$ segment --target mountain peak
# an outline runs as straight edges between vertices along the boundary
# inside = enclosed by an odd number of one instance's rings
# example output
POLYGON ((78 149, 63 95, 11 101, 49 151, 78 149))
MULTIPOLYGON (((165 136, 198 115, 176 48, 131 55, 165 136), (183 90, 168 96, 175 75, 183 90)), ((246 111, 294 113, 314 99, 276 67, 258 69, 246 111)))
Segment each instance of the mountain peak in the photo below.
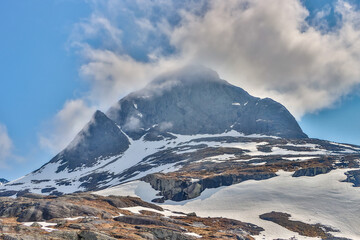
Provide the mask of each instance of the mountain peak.
POLYGON ((108 112, 108 116, 122 128, 132 139, 137 139, 155 130, 164 133, 168 132, 187 135, 202 134, 217 134, 232 130, 247 134, 259 134, 276 136, 288 138, 304 138, 308 137, 302 131, 295 119, 283 105, 272 100, 253 97, 241 88, 220 79, 216 71, 200 66, 192 65, 181 69, 164 74, 157 78, 142 90, 130 94, 121 100, 108 112))
POLYGON ((99 110, 96 110, 92 117, 92 119, 96 120, 99 119, 104 119, 108 117, 101 111, 99 110))
POLYGON ((86 167, 94 165, 100 158, 118 155, 127 150, 130 144, 130 143, 127 137, 121 130, 116 123, 111 120, 101 111, 97 110, 93 115, 92 119, 88 123, 77 135, 71 143, 61 152, 50 161, 55 162, 61 161, 62 164, 57 171, 61 171, 67 168, 71 171, 78 167, 85 165, 86 167))

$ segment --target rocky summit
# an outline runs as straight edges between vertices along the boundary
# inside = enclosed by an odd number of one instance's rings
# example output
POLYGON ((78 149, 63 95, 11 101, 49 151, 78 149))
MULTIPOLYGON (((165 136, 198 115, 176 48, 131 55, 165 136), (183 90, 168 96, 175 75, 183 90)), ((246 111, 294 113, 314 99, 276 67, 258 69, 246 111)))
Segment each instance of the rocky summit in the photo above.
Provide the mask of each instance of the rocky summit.
POLYGON ((268 98, 263 99, 251 96, 246 91, 223 80, 212 70, 197 66, 190 66, 165 74, 152 81, 144 88, 128 95, 120 100, 105 113, 97 110, 90 120, 69 145, 46 164, 22 178, 0 186, 0 215, 4 217, 13 237, 28 231, 35 235, 39 232, 44 232, 44 226, 35 224, 30 230, 17 222, 46 221, 54 223, 62 218, 76 218, 75 222, 60 222, 57 230, 47 236, 57 239, 65 235, 72 239, 112 239, 123 235, 116 228, 128 231, 128 239, 194 239, 202 237, 206 239, 289 239, 295 235, 298 240, 302 236, 327 239, 350 239, 360 233, 356 228, 360 223, 359 218, 349 217, 360 213, 348 198, 360 200, 359 188, 360 146, 309 138, 301 129, 295 119, 283 105, 268 98), (171 210, 171 219, 163 212, 155 212, 165 206, 171 210), (141 197, 145 202, 130 198, 117 198, 110 195, 141 197), (127 206, 133 207, 130 212, 118 210, 127 206), (96 217, 90 221, 77 219, 90 216, 96 217), (203 217, 197 217, 195 213, 188 215, 180 212, 197 212, 203 217), (314 212, 320 212, 314 219, 307 218, 314 212), (339 221, 332 220, 334 208, 339 221), (333 205, 329 209, 325 203, 330 199, 333 205), (99 195, 81 195, 90 191, 99 195), (66 213, 63 217, 60 212, 66 213))
POLYGON ((152 135, 161 135, 168 132, 185 135, 204 134, 217 134, 232 130, 246 134, 258 134, 291 138, 306 138, 295 119, 283 105, 269 98, 261 99, 250 95, 246 91, 219 78, 217 73, 209 69, 197 66, 192 66, 158 77, 142 90, 130 94, 121 100, 113 107, 108 112, 109 117, 121 127, 131 138, 136 139, 147 134, 152 135))

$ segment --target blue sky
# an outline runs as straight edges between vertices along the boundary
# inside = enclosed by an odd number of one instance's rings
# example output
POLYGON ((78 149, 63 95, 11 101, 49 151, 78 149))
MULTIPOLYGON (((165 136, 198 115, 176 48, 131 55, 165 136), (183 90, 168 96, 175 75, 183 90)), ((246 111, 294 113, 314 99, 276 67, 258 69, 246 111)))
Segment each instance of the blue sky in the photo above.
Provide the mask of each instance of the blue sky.
MULTIPOLYGON (((61 121, 72 117, 66 110, 73 105, 72 113, 77 114, 77 106, 84 112, 82 121, 77 125, 82 125, 92 110, 99 108, 104 111, 116 99, 144 84, 146 80, 131 83, 131 68, 140 69, 143 63, 156 64, 160 69, 159 59, 166 59, 185 50, 187 46, 179 46, 176 37, 185 31, 176 31, 187 25, 182 23, 182 15, 157 5, 150 6, 151 12, 144 6, 139 6, 128 1, 103 1, 118 7, 112 10, 108 5, 94 1, 70 0, 25 0, 21 1, 1 1, 0 6, 0 77, 1 81, 0 96, 0 124, 5 127, 12 145, 0 161, 4 162, 0 169, 0 177, 15 179, 39 167, 50 159, 62 146, 59 141, 52 142, 52 138, 60 137, 67 128, 72 130, 61 143, 68 141, 78 129, 70 127, 76 125, 73 121, 63 126, 61 121), (111 56, 126 67, 127 75, 119 68, 100 68, 99 60, 111 56), (121 79, 110 87, 115 91, 108 93, 109 97, 98 101, 108 89, 104 87, 103 79, 121 79), (169 41, 168 31, 174 33, 169 41), (105 73, 105 69, 110 69, 110 74, 105 73), (43 143, 38 139, 47 139, 43 143), (167 25, 163 23, 165 17, 167 25)), ((329 98, 329 104, 320 104, 313 108, 304 106, 306 101, 289 106, 291 111, 299 109, 300 126, 311 137, 351 143, 360 145, 360 126, 358 122, 360 115, 360 96, 354 82, 348 84, 336 98, 329 98)), ((305 20, 325 35, 341 27, 342 16, 334 10, 338 1, 331 0, 305 0, 301 3, 309 10, 310 14, 305 20), (329 11, 320 24, 316 21, 320 11, 329 11)), ((243 86, 242 82, 231 81, 232 72, 225 67, 221 67, 219 72, 222 77, 248 90, 256 95, 270 95, 277 91, 281 96, 279 100, 287 98, 288 85, 257 93, 251 84, 243 86)), ((185 1, 189 5, 172 3, 172 7, 189 11, 192 2, 202 1, 185 1)), ((201 3, 198 12, 192 13, 195 17, 206 14, 207 6, 201 3)), ((357 1, 350 2, 355 9, 359 7, 357 1)), ((249 72, 245 77, 258 75, 249 72)), ((328 95, 334 95, 331 87, 328 95)), ((343 75, 353 78, 354 74, 343 75)), ((142 77, 152 78, 150 74, 142 77)))

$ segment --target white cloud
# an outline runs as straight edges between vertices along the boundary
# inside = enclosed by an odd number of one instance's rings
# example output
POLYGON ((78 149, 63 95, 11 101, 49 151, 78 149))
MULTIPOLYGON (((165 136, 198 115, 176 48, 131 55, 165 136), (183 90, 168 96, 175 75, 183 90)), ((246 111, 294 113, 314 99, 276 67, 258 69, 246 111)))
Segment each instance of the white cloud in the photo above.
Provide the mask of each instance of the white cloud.
POLYGON ((122 31, 114 26, 110 21, 110 20, 102 16, 100 16, 94 13, 85 21, 79 23, 75 25, 75 29, 72 34, 70 38, 72 42, 71 45, 82 45, 84 41, 88 40, 92 38, 96 38, 100 40, 103 46, 108 47, 114 44, 121 47, 121 39, 122 31))
MULTIPOLYGON (((168 56, 159 55, 159 51, 154 51, 150 62, 139 62, 128 55, 102 49, 94 49, 88 46, 84 50, 87 62, 80 71, 92 81, 93 89, 90 95, 98 101, 106 96, 106 105, 113 102, 123 94, 143 85, 161 71, 167 70, 169 66, 185 65, 187 63, 199 63, 218 71, 221 77, 241 87, 255 95, 263 97, 268 96, 285 104, 299 118, 305 113, 312 112, 331 106, 360 82, 360 58, 360 46, 356 43, 360 40, 359 21, 359 13, 354 10, 350 4, 344 1, 338 1, 336 11, 344 16, 342 24, 336 32, 325 32, 307 24, 306 19, 308 12, 299 0, 275 0, 270 4, 264 0, 231 0, 227 1, 211 0, 206 13, 196 15, 194 9, 176 9, 174 5, 165 4, 169 12, 175 12, 181 16, 180 24, 172 26, 163 19, 156 22, 150 27, 150 20, 139 19, 145 27, 144 35, 157 33, 168 35, 171 44, 176 48, 176 54, 168 56)), ((149 10, 154 6, 162 6, 163 1, 154 1, 145 5, 149 10)), ((321 24, 321 14, 317 17, 317 22, 321 24)))
POLYGON ((58 112, 54 118, 50 121, 45 129, 40 135, 40 145, 44 148, 49 149, 52 153, 56 153, 66 147, 76 135, 85 125, 86 123, 90 121, 91 117, 95 110, 93 107, 89 107, 83 100, 79 99, 75 100, 71 100, 66 102, 62 110, 58 112), (51 131, 48 130, 51 129, 51 131))
POLYGON ((169 122, 162 122, 161 124, 160 122, 159 129, 161 131, 167 131, 165 130, 169 129, 173 127, 173 123, 169 122))
POLYGON ((12 157, 13 143, 8 134, 6 126, 0 124, 0 168, 5 168, 7 167, 7 163, 6 162, 10 159, 8 158, 12 157))
POLYGON ((123 127, 124 127, 125 130, 129 131, 133 131, 140 130, 141 126, 141 120, 139 118, 131 116, 126 122, 123 127))
POLYGON ((304 114, 330 107, 360 83, 360 12, 343 0, 337 2, 335 11, 343 16, 341 24, 333 31, 324 31, 322 19, 328 14, 328 9, 318 13, 314 26, 308 24, 306 20, 309 13, 299 0, 273 0, 270 5, 268 0, 210 0, 166 1, 162 0, 146 1, 142 0, 130 1, 103 1, 91 0, 94 11, 89 19, 77 25, 72 40, 80 49, 81 55, 85 62, 80 69, 80 74, 91 85, 90 90, 83 98, 68 102, 55 118, 55 131, 42 139, 42 145, 55 149, 65 146, 90 117, 95 107, 104 111, 127 93, 143 86, 159 74, 189 64, 200 64, 211 68, 219 73, 220 77, 245 89, 255 96, 270 97, 282 103, 298 118, 304 114), (140 59, 126 48, 146 53, 148 59, 140 59), (94 39, 102 44, 92 45, 94 39))
MULTIPOLYGON (((360 83, 360 68, 359 49, 360 31, 354 27, 356 14, 350 9, 351 14, 347 13, 342 26, 338 31, 325 34, 308 25, 305 20, 308 15, 307 11, 298 0, 285 1, 275 0, 270 4, 263 0, 254 0, 250 1, 236 0, 227 1, 213 0, 209 11, 202 18, 188 13, 183 14, 183 24, 170 35, 172 43, 180 49, 183 55, 212 68, 218 71, 220 76, 244 88, 254 94, 262 97, 269 96, 283 103, 298 117, 307 112, 312 112, 330 106, 342 96, 347 94, 353 86, 360 83)), ((339 2, 338 6, 349 5, 344 2, 339 2)))

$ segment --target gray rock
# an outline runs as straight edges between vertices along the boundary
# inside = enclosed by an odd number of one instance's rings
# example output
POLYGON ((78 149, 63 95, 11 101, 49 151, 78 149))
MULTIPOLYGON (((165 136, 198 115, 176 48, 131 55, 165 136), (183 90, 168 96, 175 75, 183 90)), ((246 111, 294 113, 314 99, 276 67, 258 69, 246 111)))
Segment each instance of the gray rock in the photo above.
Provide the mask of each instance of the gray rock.
POLYGON ((31 227, 41 228, 43 226, 39 224, 40 223, 34 222, 35 223, 31 224, 31 227))
POLYGON ((360 170, 355 170, 351 171, 345 172, 345 175, 348 177, 342 182, 349 182, 353 183, 353 187, 360 187, 360 170))
POLYGON ((170 222, 162 221, 152 217, 148 216, 120 216, 113 219, 116 221, 134 225, 151 225, 162 226, 171 227, 176 229, 179 228, 179 227, 174 224, 173 224, 170 222))
POLYGON ((197 238, 189 236, 177 231, 169 230, 171 229, 159 228, 154 228, 150 230, 155 236, 156 238, 164 240, 192 240, 197 238))
POLYGON ((27 222, 49 220, 55 218, 63 218, 77 216, 94 216, 102 214, 100 210, 86 206, 77 205, 63 201, 59 200, 52 201, 40 200, 34 201, 0 201, 0 217, 17 217, 17 221, 22 222, 27 222))
POLYGON ((109 236, 101 233, 90 231, 83 231, 79 233, 79 239, 84 240, 115 240, 115 238, 109 236))
POLYGON ((250 240, 254 238, 248 238, 250 237, 240 235, 236 235, 236 239, 239 240, 250 240))
POLYGON ((20 240, 20 238, 18 238, 18 237, 7 234, 5 234, 1 236, 4 238, 2 239, 7 240, 20 240))
POLYGON ((191 216, 196 217, 197 216, 195 212, 190 212, 192 213, 188 213, 187 216, 191 216))
POLYGON ((140 232, 136 234, 139 235, 141 237, 143 238, 141 239, 152 240, 157 240, 153 234, 149 232, 140 232))
POLYGON ((321 174, 325 174, 333 170, 333 168, 329 166, 330 167, 314 167, 302 169, 297 170, 292 176, 293 177, 310 176, 315 176, 321 174))
POLYGON ((83 225, 79 224, 69 224, 68 227, 72 229, 78 229, 79 230, 84 229, 83 225))
POLYGON ((56 230, 58 231, 54 231, 50 233, 49 232, 49 236, 54 239, 72 240, 78 240, 79 238, 77 232, 73 231, 66 231, 56 230))
POLYGON ((39 194, 31 193, 27 193, 22 196, 23 197, 34 199, 43 199, 47 197, 47 196, 39 194))
MULTIPOLYGON (((211 176, 200 180, 197 182, 193 182, 188 179, 166 178, 160 173, 150 174, 140 179, 149 183, 154 189, 159 191, 165 200, 181 201, 198 197, 206 189, 211 188, 215 188, 223 186, 229 186, 233 184, 239 183, 246 180, 259 180, 268 179, 276 176, 276 174, 271 172, 255 172, 252 174, 228 174, 211 176)), ((156 199, 157 203, 161 199, 156 199)))

